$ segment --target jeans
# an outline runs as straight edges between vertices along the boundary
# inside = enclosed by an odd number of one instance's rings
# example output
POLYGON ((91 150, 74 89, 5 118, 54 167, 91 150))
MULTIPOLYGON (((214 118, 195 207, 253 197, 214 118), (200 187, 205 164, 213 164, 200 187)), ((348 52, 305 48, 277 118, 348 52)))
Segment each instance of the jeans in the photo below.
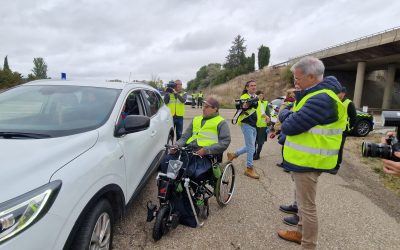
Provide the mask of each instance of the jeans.
POLYGON ((244 123, 241 124, 241 129, 244 136, 245 144, 245 146, 237 150, 235 153, 236 156, 239 156, 245 153, 247 153, 247 157, 246 164, 248 168, 252 168, 253 166, 253 155, 255 151, 255 143, 257 132, 256 128, 244 123))
POLYGON ((177 141, 181 138, 182 134, 183 126, 183 116, 174 116, 173 118, 173 122, 176 133, 176 141, 177 141))

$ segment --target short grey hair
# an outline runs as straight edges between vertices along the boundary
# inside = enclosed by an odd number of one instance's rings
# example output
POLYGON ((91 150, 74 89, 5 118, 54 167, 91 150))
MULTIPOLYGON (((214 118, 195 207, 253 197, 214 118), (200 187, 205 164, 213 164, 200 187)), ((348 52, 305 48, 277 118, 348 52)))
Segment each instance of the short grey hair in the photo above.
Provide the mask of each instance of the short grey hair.
POLYGON ((293 74, 296 69, 298 69, 302 71, 304 75, 312 75, 316 77, 319 81, 322 81, 325 68, 325 67, 322 61, 317 58, 308 56, 303 58, 292 66, 290 70, 293 74))

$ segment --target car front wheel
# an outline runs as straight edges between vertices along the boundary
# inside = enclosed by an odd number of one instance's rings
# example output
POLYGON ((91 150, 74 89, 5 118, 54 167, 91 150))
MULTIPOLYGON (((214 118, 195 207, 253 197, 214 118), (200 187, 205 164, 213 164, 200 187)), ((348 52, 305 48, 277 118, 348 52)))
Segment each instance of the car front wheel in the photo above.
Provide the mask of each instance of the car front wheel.
POLYGON ((102 199, 86 214, 84 219, 79 229, 71 249, 80 249, 89 250, 93 249, 106 250, 111 249, 112 240, 113 234, 113 229, 114 219, 110 203, 106 200, 102 199))
POLYGON ((371 126, 369 122, 365 120, 361 120, 357 122, 354 127, 354 134, 357 136, 363 137, 368 135, 371 130, 371 126))

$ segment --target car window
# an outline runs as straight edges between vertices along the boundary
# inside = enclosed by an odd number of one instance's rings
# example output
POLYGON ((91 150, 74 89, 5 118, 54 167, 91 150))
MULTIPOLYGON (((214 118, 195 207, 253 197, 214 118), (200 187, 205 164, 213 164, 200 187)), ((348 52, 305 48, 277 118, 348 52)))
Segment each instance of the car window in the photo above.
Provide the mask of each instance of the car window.
POLYGON ((160 96, 153 91, 149 90, 144 90, 144 98, 149 111, 149 114, 148 114, 150 117, 156 114, 161 106, 161 100, 160 96))
POLYGON ((38 133, 48 135, 53 137, 69 135, 88 131, 97 128, 105 123, 114 107, 117 98, 121 90, 113 89, 92 87, 76 86, 20 86, 4 92, 0 94, 0 132, 38 133))
POLYGON ((123 112, 127 115, 145 115, 144 112, 140 97, 140 93, 139 89, 128 94, 127 98, 125 103, 123 112))

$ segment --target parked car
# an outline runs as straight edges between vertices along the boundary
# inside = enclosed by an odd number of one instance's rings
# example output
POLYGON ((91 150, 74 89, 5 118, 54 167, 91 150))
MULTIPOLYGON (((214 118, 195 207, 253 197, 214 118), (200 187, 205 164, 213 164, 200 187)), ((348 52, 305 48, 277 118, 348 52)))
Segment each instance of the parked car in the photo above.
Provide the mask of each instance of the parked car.
POLYGON ((354 126, 350 132, 350 134, 361 137, 367 136, 374 128, 375 121, 373 115, 366 112, 364 112, 357 110, 357 114, 356 119, 354 126))
MULTIPOLYGON (((367 136, 374 128, 374 123, 375 123, 373 115, 370 114, 365 112, 359 111, 357 109, 357 115, 355 124, 349 134, 352 135, 362 137, 367 136)), ((276 121, 278 117, 279 108, 285 97, 283 96, 284 97, 279 97, 270 102, 269 105, 271 113, 271 120, 272 126, 276 121)))
POLYGON ((111 249, 115 222, 124 214, 126 208, 139 192, 158 165, 165 151, 164 145, 173 141, 173 125, 169 110, 156 90, 144 84, 123 83, 40 80, 25 84, 0 93, 0 159, 2 173, 0 177, 0 249, 111 249))
POLYGON ((192 105, 193 100, 192 96, 188 94, 187 97, 186 102, 185 100, 185 105, 192 105))

